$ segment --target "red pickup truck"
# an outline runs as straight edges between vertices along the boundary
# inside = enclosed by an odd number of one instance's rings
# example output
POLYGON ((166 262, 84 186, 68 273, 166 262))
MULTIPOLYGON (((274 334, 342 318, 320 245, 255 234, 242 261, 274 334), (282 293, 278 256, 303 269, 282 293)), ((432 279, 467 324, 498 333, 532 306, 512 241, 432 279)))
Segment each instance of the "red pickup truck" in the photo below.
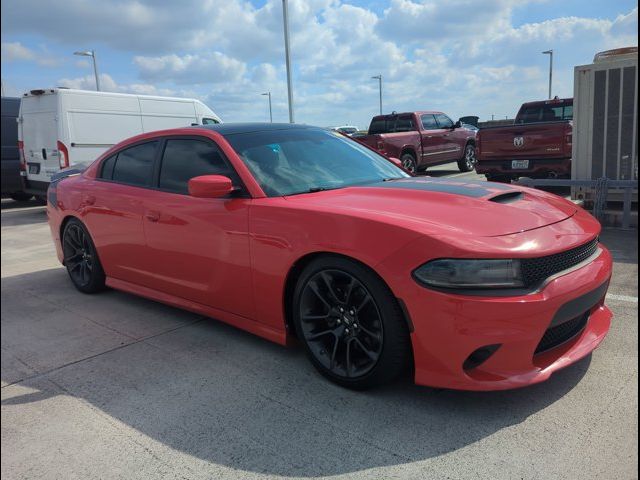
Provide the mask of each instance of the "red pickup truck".
POLYGON ((476 134, 474 130, 464 128, 460 122, 454 123, 445 113, 434 111, 420 111, 407 113, 396 113, 373 117, 367 135, 355 139, 389 157, 400 158, 403 168, 412 173, 425 170, 431 166, 457 161, 460 171, 466 172, 472 170, 476 162, 475 156, 476 134))
POLYGON ((491 181, 509 182, 520 177, 547 178, 570 177, 571 173, 573 98, 561 99, 557 98, 550 100, 525 103, 520 109, 513 125, 483 128, 479 131, 477 141, 477 158, 476 171, 491 181))

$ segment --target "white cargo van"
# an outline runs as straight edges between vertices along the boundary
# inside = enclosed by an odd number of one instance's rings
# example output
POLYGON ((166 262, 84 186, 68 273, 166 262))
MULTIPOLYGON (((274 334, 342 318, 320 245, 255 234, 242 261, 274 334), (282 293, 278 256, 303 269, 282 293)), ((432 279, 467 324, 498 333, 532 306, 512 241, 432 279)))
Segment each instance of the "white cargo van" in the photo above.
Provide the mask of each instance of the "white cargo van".
POLYGON ((151 96, 56 88, 43 90, 33 90, 23 95, 18 119, 18 143, 20 150, 25 191, 37 195, 45 195, 51 176, 63 168, 89 164, 111 146, 129 137, 150 131, 195 125, 221 123, 220 118, 203 103, 195 99, 151 96))

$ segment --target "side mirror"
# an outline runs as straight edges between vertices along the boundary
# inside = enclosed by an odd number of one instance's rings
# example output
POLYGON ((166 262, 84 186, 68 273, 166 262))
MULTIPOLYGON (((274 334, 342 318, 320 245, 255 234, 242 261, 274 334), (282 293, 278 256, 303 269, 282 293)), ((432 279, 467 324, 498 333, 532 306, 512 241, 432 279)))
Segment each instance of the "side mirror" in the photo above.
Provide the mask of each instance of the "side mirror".
POLYGON ((462 123, 459 119, 454 125, 453 127, 454 129, 461 128, 462 128, 462 123))
POLYGON ((402 164, 401 160, 395 157, 388 157, 389 160, 397 166, 401 168, 402 168, 402 164))
POLYGON ((217 175, 203 175, 192 178, 188 181, 188 191, 191 196, 199 198, 218 198, 226 196, 233 191, 231 179, 225 176, 217 175))

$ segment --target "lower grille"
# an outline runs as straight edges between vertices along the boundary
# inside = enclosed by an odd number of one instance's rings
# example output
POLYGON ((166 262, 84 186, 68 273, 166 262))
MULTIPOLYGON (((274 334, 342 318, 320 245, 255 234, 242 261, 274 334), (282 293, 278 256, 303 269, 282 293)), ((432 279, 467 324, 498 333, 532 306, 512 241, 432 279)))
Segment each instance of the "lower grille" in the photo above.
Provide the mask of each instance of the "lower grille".
POLYGON ((536 349, 535 354, 541 353, 556 347, 570 340, 583 330, 587 323, 589 316, 589 312, 586 313, 560 324, 547 329, 536 349))

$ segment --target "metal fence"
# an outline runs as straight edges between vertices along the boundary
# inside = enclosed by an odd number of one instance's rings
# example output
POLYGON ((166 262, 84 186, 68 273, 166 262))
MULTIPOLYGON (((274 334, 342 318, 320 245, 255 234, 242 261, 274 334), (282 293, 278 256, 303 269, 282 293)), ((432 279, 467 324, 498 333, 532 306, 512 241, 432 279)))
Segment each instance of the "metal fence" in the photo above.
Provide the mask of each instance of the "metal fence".
POLYGON ((612 180, 605 177, 595 180, 548 179, 535 179, 523 177, 519 179, 517 183, 524 186, 533 187, 541 186, 556 187, 584 187, 591 188, 595 191, 593 215, 602 222, 605 208, 607 204, 607 196, 610 189, 624 189, 623 202, 623 208, 622 229, 629 229, 631 220, 632 194, 634 190, 638 190, 638 180, 612 180))

